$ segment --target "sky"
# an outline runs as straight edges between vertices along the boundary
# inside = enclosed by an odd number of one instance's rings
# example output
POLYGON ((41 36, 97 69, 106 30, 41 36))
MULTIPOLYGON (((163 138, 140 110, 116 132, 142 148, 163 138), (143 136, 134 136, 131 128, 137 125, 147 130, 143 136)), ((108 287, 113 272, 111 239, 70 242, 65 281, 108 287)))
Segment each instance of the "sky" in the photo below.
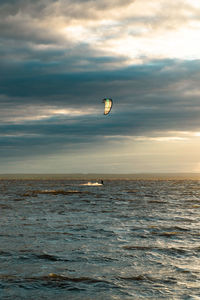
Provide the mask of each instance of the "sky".
POLYGON ((0 173, 119 173, 200 172, 200 0, 133 0, 1 0, 0 5, 0 173), (108 116, 103 115, 103 104, 101 100, 110 96, 113 100, 113 108, 108 116))

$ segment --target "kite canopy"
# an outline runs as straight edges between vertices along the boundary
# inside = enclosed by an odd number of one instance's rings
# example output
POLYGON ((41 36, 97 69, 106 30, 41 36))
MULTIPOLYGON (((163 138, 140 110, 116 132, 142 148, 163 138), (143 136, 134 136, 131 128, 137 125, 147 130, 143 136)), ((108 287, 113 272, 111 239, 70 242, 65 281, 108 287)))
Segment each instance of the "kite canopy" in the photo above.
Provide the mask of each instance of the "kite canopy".
POLYGON ((102 102, 105 104, 104 111, 104 115, 110 114, 109 113, 111 110, 113 103, 112 99, 108 98, 105 98, 105 100, 104 98, 102 102))

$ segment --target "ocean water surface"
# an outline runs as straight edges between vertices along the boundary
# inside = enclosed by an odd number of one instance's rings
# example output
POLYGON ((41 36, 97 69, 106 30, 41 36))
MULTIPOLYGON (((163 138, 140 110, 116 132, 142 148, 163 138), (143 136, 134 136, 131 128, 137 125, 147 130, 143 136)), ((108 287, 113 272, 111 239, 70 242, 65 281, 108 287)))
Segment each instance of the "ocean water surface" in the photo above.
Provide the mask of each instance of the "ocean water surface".
POLYGON ((84 300, 101 299, 200 299, 200 180, 105 180, 104 185, 87 185, 85 180, 47 179, 0 179, 0 299, 51 299, 80 299, 84 300))

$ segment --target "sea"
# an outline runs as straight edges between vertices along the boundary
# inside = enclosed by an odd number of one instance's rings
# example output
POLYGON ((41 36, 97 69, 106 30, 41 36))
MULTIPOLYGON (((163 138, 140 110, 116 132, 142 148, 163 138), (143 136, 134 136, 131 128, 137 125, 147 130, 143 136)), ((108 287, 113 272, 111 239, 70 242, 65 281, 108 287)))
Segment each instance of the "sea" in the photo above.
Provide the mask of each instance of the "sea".
POLYGON ((0 176, 0 300, 6 300, 75 299, 79 300, 156 299, 200 299, 200 177, 188 178, 177 176, 138 176, 85 175, 37 175, 0 176), (100 180, 105 181, 102 186, 100 180))

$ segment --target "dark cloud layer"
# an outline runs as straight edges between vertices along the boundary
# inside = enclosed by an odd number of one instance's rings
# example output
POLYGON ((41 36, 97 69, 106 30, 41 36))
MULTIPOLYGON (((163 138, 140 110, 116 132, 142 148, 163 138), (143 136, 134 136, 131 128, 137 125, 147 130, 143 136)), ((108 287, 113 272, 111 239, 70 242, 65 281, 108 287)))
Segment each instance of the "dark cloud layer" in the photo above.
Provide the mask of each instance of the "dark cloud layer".
POLYGON ((142 122, 146 122, 153 112, 157 118, 162 115, 171 115, 174 111, 184 113, 183 120, 186 114, 190 117, 193 112, 195 115, 199 102, 198 96, 193 95, 193 91, 198 88, 199 76, 200 78, 199 68, 200 62, 196 61, 192 63, 176 61, 165 60, 163 61, 154 61, 149 64, 140 66, 135 66, 112 71, 87 72, 62 74, 40 74, 40 67, 36 68, 35 64, 33 64, 34 70, 30 73, 30 66, 25 69, 23 65, 15 66, 9 70, 10 76, 1 79, 1 102, 2 108, 8 105, 13 111, 17 106, 42 105, 53 105, 59 108, 76 107, 84 108, 89 106, 100 109, 100 102, 101 98, 107 95, 113 97, 115 102, 115 113, 121 117, 126 113, 126 118, 128 113, 133 116, 138 112, 145 115, 142 122))

